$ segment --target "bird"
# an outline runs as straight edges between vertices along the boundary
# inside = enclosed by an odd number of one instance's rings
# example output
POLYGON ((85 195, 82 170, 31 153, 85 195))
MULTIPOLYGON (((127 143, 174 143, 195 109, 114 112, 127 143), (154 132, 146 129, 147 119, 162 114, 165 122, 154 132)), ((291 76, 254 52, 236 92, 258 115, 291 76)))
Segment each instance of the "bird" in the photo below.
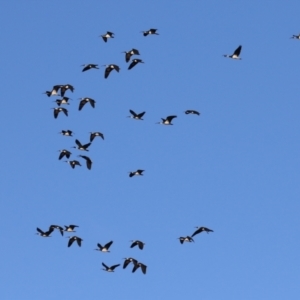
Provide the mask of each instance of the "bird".
POLYGON ((64 225, 65 228, 64 231, 69 232, 77 232, 74 230, 76 227, 80 227, 76 225, 70 225, 68 226, 64 225))
POLYGON ((195 227, 198 228, 192 235, 191 237, 193 237, 198 234, 205 231, 208 233, 210 232, 214 232, 214 231, 205 227, 195 227))
POLYGON ((65 97, 61 98, 63 99, 58 99, 53 102, 56 102, 59 107, 60 105, 65 104, 69 105, 68 100, 71 98, 65 97))
POLYGON ((135 259, 130 257, 131 258, 124 258, 125 260, 123 265, 123 269, 125 269, 128 265, 128 264, 132 263, 131 262, 135 264, 135 263, 139 262, 135 259))
POLYGON ((136 49, 133 48, 129 51, 127 52, 125 51, 121 53, 125 53, 125 61, 128 62, 130 61, 131 56, 136 55, 140 55, 139 51, 136 49))
POLYGON ((69 91, 74 92, 74 88, 75 89, 71 84, 65 84, 67 85, 62 85, 61 88, 61 93, 60 91, 61 97, 64 97, 65 92, 68 90, 71 90, 69 91))
POLYGON ((85 64, 81 66, 85 67, 82 69, 82 72, 84 72, 93 68, 95 69, 99 69, 97 64, 85 64))
POLYGON ((64 231, 63 227, 62 227, 58 225, 51 225, 50 228, 59 230, 62 236, 64 235, 64 231))
POLYGON ((158 122, 157 124, 170 125, 174 125, 171 123, 174 118, 177 118, 177 116, 173 115, 171 116, 166 117, 166 119, 161 118, 162 120, 162 122, 158 122))
POLYGON ((65 155, 69 160, 71 153, 71 152, 65 149, 61 150, 59 150, 60 152, 59 158, 57 159, 61 160, 65 155))
POLYGON ((86 161, 86 165, 89 170, 91 170, 92 165, 92 161, 88 156, 80 155, 78 156, 81 157, 85 159, 86 161))
POLYGON ((63 85, 54 85, 51 91, 46 91, 45 93, 48 97, 52 96, 56 96, 60 94, 58 94, 59 88, 60 90, 63 85))
POLYGON ((68 115, 68 110, 66 108, 58 107, 57 108, 53 108, 54 110, 54 118, 57 118, 60 112, 63 112, 67 117, 68 115))
POLYGON ((95 249, 95 250, 103 252, 110 252, 109 249, 113 242, 114 241, 111 241, 109 242, 103 246, 99 243, 97 244, 98 248, 99 249, 95 249))
POLYGON ((69 238, 68 247, 70 247, 72 245, 75 240, 76 240, 79 247, 81 247, 81 242, 83 241, 80 237, 74 236, 70 237, 67 238, 69 238))
POLYGON ((139 63, 145 63, 140 59, 133 59, 130 65, 129 64, 128 70, 132 69, 133 67, 139 63))
POLYGON ((63 130, 59 133, 65 136, 73 136, 72 133, 74 133, 70 130, 63 130))
POLYGON ((102 35, 101 36, 104 41, 104 42, 108 42, 106 41, 110 38, 114 38, 114 33, 107 31, 107 33, 102 35))
POLYGON ((138 120, 143 120, 142 117, 144 116, 145 112, 144 112, 137 114, 132 110, 129 110, 129 112, 130 112, 132 116, 127 116, 130 118, 138 120))
POLYGON ((185 114, 193 114, 200 115, 200 113, 198 111, 194 110, 187 110, 186 109, 185 114))
POLYGON ((50 237, 51 232, 52 233, 54 229, 50 226, 48 231, 45 231, 45 232, 41 230, 41 229, 37 227, 36 230, 39 231, 35 234, 42 236, 43 237, 50 237))
POLYGON ((222 56, 234 59, 241 60, 241 58, 239 56, 242 48, 241 44, 234 52, 232 55, 224 55, 222 56))
POLYGON ((143 170, 138 169, 138 170, 131 172, 129 172, 129 177, 138 176, 143 176, 143 174, 141 174, 145 171, 143 170))
POLYGON ((69 163, 72 168, 74 169, 76 165, 81 166, 80 162, 76 160, 71 160, 73 161, 64 161, 68 163, 69 163))
POLYGON ((106 268, 102 270, 109 272, 114 272, 114 269, 119 266, 121 265, 119 264, 114 265, 110 267, 109 267, 102 262, 102 265, 106 268))
POLYGON ((100 137, 104 140, 104 135, 100 132, 90 132, 90 142, 92 142, 93 141, 95 137, 99 136, 100 137))
POLYGON ((187 237, 180 237, 178 238, 181 244, 183 244, 185 242, 194 242, 193 238, 189 236, 185 236, 187 237))
POLYGON ((103 65, 106 66, 104 76, 106 78, 108 78, 109 75, 112 70, 116 70, 118 73, 120 69, 119 66, 118 66, 114 64, 109 64, 111 65, 103 65))
POLYGON ((133 266, 132 273, 134 273, 140 266, 141 268, 141 269, 143 273, 143 274, 147 274, 146 273, 147 266, 141 263, 141 262, 138 262, 134 263, 134 268, 133 266))
POLYGON ((76 148, 79 150, 86 151, 90 151, 87 149, 91 144, 92 143, 88 143, 84 145, 81 144, 79 140, 76 139, 75 142, 77 145, 77 147, 75 146, 72 148, 76 148))
POLYGON ((143 31, 142 31, 144 36, 156 34, 154 35, 159 35, 159 34, 155 32, 159 29, 149 29, 151 30, 143 31))
POLYGON ((80 98, 81 100, 79 104, 79 111, 82 109, 85 104, 89 102, 92 107, 95 108, 95 105, 96 101, 90 98, 86 97, 84 98, 80 98))
POLYGON ((300 41, 300 34, 296 35, 294 35, 290 38, 295 39, 299 39, 300 41))
POLYGON ((145 243, 142 242, 138 240, 133 240, 131 241, 132 243, 130 247, 131 248, 132 248, 138 245, 139 249, 142 250, 143 250, 145 243))

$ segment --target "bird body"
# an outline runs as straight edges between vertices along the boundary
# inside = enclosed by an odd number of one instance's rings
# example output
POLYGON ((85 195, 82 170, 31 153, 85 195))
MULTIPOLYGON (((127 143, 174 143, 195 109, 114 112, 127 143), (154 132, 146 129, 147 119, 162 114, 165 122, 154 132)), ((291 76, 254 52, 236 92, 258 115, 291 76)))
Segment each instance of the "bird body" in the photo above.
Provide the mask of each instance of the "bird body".
POLYGON ((72 133, 74 133, 70 130, 62 130, 60 133, 65 136, 72 136, 72 133))
POLYGON ((80 162, 76 160, 71 160, 73 161, 64 161, 68 163, 69 163, 72 168, 74 169, 76 165, 81 166, 80 162))
POLYGON ((73 230, 77 227, 78 227, 80 226, 74 225, 65 226, 67 225, 63 226, 65 227, 64 231, 69 232, 77 232, 73 230))
POLYGON ((63 104, 65 104, 69 105, 68 100, 71 98, 65 97, 61 98, 63 99, 58 99, 54 101, 57 103, 58 107, 59 106, 63 104))
POLYGON ((166 117, 166 119, 161 118, 162 120, 162 122, 158 122, 157 124, 170 125, 174 125, 171 123, 174 118, 177 118, 177 116, 173 115, 174 116, 170 116, 166 117))
POLYGON ((137 120, 143 120, 142 117, 144 116, 145 112, 144 112, 137 114, 132 110, 129 110, 131 114, 131 116, 128 116, 131 118, 137 120))
POLYGON ((224 55, 224 57, 233 58, 231 59, 241 60, 241 58, 239 56, 241 52, 242 46, 240 45, 234 52, 232 55, 224 55))
POLYGON ((180 237, 178 238, 181 244, 183 244, 185 242, 194 242, 193 238, 189 236, 185 236, 187 237, 180 237))
POLYGON ((75 141, 75 142, 77 146, 78 147, 74 146, 73 148, 77 148, 79 150, 86 151, 90 151, 87 149, 91 144, 92 143, 88 143, 84 145, 83 146, 77 138, 75 141))

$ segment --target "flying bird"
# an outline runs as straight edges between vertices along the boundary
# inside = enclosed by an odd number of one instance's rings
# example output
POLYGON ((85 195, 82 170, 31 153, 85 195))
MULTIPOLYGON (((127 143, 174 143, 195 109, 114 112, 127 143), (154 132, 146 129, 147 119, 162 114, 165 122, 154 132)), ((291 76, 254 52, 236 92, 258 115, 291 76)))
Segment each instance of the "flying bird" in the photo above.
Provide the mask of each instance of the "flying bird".
POLYGON ((85 159, 86 161, 86 165, 89 170, 91 170, 92 165, 92 161, 88 156, 80 155, 78 156, 81 157, 85 159))
POLYGON ((65 92, 68 90, 71 90, 69 91, 74 92, 74 88, 75 89, 71 84, 65 84, 67 85, 62 85, 61 88, 61 93, 60 91, 61 97, 64 97, 65 92))
POLYGON ((131 241, 132 243, 130 247, 131 248, 136 247, 134 246, 138 246, 140 250, 143 250, 145 243, 142 242, 138 240, 133 240, 131 241))
POLYGON ((149 29, 151 30, 143 31, 142 31, 144 36, 156 34, 154 35, 159 35, 159 34, 155 32, 159 29, 149 29))
POLYGON ((198 228, 192 235, 191 237, 193 237, 198 234, 205 231, 205 232, 209 233, 210 232, 214 232, 214 231, 208 228, 204 227, 195 227, 198 228))
POLYGON ((129 110, 129 111, 131 114, 132 115, 127 117, 137 120, 143 120, 142 117, 144 116, 145 112, 144 112, 137 114, 132 110, 129 110))
POLYGON ((88 143, 84 145, 81 144, 79 140, 76 139, 75 142, 77 145, 77 147, 75 146, 72 148, 76 148, 79 150, 86 151, 90 151, 87 149, 91 144, 92 143, 88 143))
POLYGON ((80 237, 74 236, 70 237, 67 238, 69 238, 68 247, 69 247, 74 243, 72 242, 77 241, 78 246, 81 247, 81 242, 83 241, 80 237))
POLYGON ((132 272, 133 273, 140 267, 143 273, 143 274, 147 274, 146 273, 147 266, 139 262, 135 262, 137 263, 134 263, 134 266, 132 272))
POLYGON ((300 34, 296 35, 294 35, 290 38, 295 39, 299 39, 300 41, 300 34))
POLYGON ((71 155, 71 152, 65 149, 61 150, 59 150, 60 152, 59 158, 57 159, 61 160, 64 156, 68 157, 66 158, 69 159, 71 155))
POLYGON ((66 108, 58 107, 57 108, 53 108, 54 110, 54 118, 57 118, 60 112, 63 112, 67 117, 68 115, 68 110, 66 108))
POLYGON ((183 244, 185 242, 194 242, 193 238, 189 236, 185 236, 187 237, 180 237, 178 238, 181 244, 183 244))
POLYGON ((104 42, 108 42, 106 41, 110 38, 114 38, 114 33, 107 31, 108 32, 102 35, 101 36, 104 41, 104 42))
POLYGON ((98 248, 99 249, 95 249, 95 250, 103 252, 110 252, 109 249, 113 242, 114 241, 111 241, 109 242, 103 246, 99 243, 97 244, 98 248))
POLYGON ((114 269, 119 266, 120 266, 120 264, 114 265, 110 267, 109 267, 102 262, 102 265, 106 268, 102 270, 109 272, 114 272, 114 269))
POLYGON ((62 105, 63 104, 69 105, 68 101, 69 101, 70 98, 66 97, 61 98, 63 99, 58 99, 53 102, 56 102, 58 106, 62 105))
POLYGON ((45 231, 45 232, 41 230, 41 229, 37 227, 36 230, 39 231, 35 234, 42 236, 40 237, 50 237, 50 235, 53 231, 54 229, 50 226, 48 231, 45 231))
POLYGON ((90 98, 86 97, 84 98, 80 98, 81 100, 79 104, 79 111, 83 108, 85 104, 89 102, 92 107, 95 108, 95 105, 96 101, 90 98))
POLYGON ((129 177, 138 176, 143 176, 143 174, 141 174, 145 171, 143 170, 139 170, 141 169, 134 171, 133 172, 129 172, 129 177))
POLYGON ((241 60, 241 58, 239 56, 242 48, 241 44, 234 52, 232 55, 223 55, 224 57, 233 58, 231 59, 241 60))
POLYGON ((54 85, 51 91, 46 91, 45 93, 48 97, 52 96, 56 96, 60 94, 58 94, 59 89, 64 85, 54 85))
POLYGON ((134 55, 140 55, 139 51, 138 50, 133 48, 132 50, 131 48, 131 50, 127 52, 125 51, 121 53, 125 53, 125 61, 128 62, 129 62, 131 57, 134 55))
POLYGON ((70 130, 63 130, 59 133, 65 136, 73 136, 72 133, 74 133, 70 130))
POLYGON ((68 163, 69 163, 72 168, 74 169, 76 165, 81 166, 80 162, 76 160, 71 160, 73 161, 64 161, 68 163))
POLYGON ((81 66, 85 67, 82 69, 82 72, 84 72, 93 68, 95 69, 99 69, 97 64, 85 64, 81 66))
POLYGON ((171 123, 174 118, 177 118, 177 116, 173 115, 174 116, 170 116, 166 117, 166 119, 161 118, 162 120, 162 122, 158 122, 157 124, 170 125, 174 125, 171 123))
POLYGON ((200 114, 198 111, 194 110, 187 110, 186 109, 185 114, 194 114, 199 116, 200 114))
POLYGON ((74 230, 76 227, 80 227, 76 225, 72 225, 66 226, 65 224, 64 228, 65 227, 64 231, 69 232, 77 232, 74 230))
POLYGON ((129 257, 131 258, 124 258, 125 260, 123 265, 123 269, 125 269, 128 265, 128 264, 132 263, 131 262, 135 264, 135 263, 139 263, 138 262, 136 259, 129 257))
POLYGON ((100 132, 90 132, 90 142, 92 142, 93 141, 96 136, 97 138, 97 136, 102 138, 104 141, 104 135, 100 132))
POLYGON ((58 225, 51 225, 50 228, 59 230, 62 236, 64 235, 64 231, 63 227, 62 227, 58 225))
POLYGON ((105 65, 103 66, 106 66, 104 76, 106 78, 108 78, 109 75, 112 70, 116 70, 118 73, 120 69, 119 66, 118 66, 114 64, 112 64, 108 65, 107 66, 105 65))
POLYGON ((132 69, 133 67, 139 63, 145 63, 140 59, 133 59, 130 65, 129 64, 128 70, 132 69))

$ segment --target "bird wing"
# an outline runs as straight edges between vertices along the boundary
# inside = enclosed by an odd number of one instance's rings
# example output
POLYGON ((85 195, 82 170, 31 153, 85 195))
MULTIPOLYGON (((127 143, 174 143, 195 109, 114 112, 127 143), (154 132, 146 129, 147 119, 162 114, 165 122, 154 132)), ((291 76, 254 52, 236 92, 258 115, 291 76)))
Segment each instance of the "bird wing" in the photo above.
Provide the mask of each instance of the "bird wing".
POLYGON ((59 113, 60 112, 56 109, 54 109, 54 118, 57 118, 59 113))
POLYGON ((102 265, 107 269, 109 269, 109 267, 105 264, 102 262, 102 265))
POLYGON ((202 232, 202 229, 200 228, 198 228, 192 235, 191 237, 193 237, 198 234, 202 232))
POLYGON ((125 61, 128 62, 129 62, 130 59, 132 55, 130 52, 126 52, 125 55, 125 61))
POLYGON ((83 148, 87 149, 91 144, 92 143, 88 143, 84 145, 83 144, 83 148))
POLYGON ((138 62, 134 60, 135 61, 132 61, 128 68, 128 70, 132 69, 138 62))
POLYGON ((78 238, 76 239, 77 241, 77 243, 80 248, 81 246, 82 239, 78 238))
POLYGON ((120 264, 116 264, 118 265, 114 265, 109 268, 113 270, 117 267, 121 265, 120 264))
POLYGON ((168 120, 170 122, 175 118, 177 118, 177 116, 173 115, 175 116, 169 116, 165 119, 168 120))
POLYGON ((131 261, 130 259, 126 259, 124 262, 123 267, 123 269, 125 269, 131 261))
POLYGON ((110 67, 107 67, 105 70, 105 76, 103 77, 108 78, 109 75, 112 70, 110 67))
POLYGON ((233 55, 239 56, 242 48, 242 46, 240 46, 234 51, 233 55))
MULTIPOLYGON (((137 244, 138 246, 138 242, 136 241, 135 241, 131 244, 130 248, 132 248, 136 246, 137 244)), ((134 175, 130 176, 131 177, 134 175)))
POLYGON ((143 112, 137 115, 138 118, 142 118, 144 116, 145 112, 143 112))
POLYGON ((59 156, 59 160, 61 160, 66 154, 66 152, 62 151, 59 156))
POLYGON ((82 70, 82 72, 84 72, 90 69, 92 67, 90 65, 86 65, 82 70))
POLYGON ((129 110, 131 114, 135 117, 139 116, 132 110, 129 110))
POLYGON ((133 48, 131 51, 134 51, 132 52, 136 55, 140 55, 140 54, 138 50, 133 48))
POLYGON ((105 43, 106 41, 107 43, 107 38, 103 36, 102 37, 105 43))
POLYGON ((86 100, 81 100, 79 104, 79 111, 82 109, 87 102, 86 100))
POLYGON ((103 248, 100 243, 97 243, 98 248, 101 250, 103 248))
POLYGON ((139 242, 138 245, 140 250, 143 250, 144 244, 141 242, 139 242))
POLYGON ((108 248, 112 245, 113 241, 108 242, 107 245, 106 243, 104 247, 107 249, 110 249, 108 248))
POLYGON ((94 132, 93 134, 92 132, 90 135, 90 142, 92 142, 94 140, 95 136, 94 132))
POLYGON ((132 273, 134 273, 140 266, 140 264, 136 262, 135 264, 134 262, 134 268, 133 266, 132 273))
POLYGON ((44 234, 44 233, 41 229, 37 227, 36 229, 40 234, 44 234))
POLYGON ((95 108, 95 100, 90 99, 92 100, 89 101, 91 106, 94 108, 95 108))
POLYGON ((75 142, 76 143, 78 147, 82 147, 82 145, 78 139, 76 139, 75 142))
POLYGON ((70 238, 68 243, 68 247, 70 247, 74 241, 74 240, 73 236, 72 238, 70 238))
POLYGON ((65 115, 68 116, 68 112, 66 108, 61 108, 65 115))
POLYGON ((147 266, 141 263, 140 262, 141 269, 144 275, 145 273, 146 275, 146 272, 147 266))

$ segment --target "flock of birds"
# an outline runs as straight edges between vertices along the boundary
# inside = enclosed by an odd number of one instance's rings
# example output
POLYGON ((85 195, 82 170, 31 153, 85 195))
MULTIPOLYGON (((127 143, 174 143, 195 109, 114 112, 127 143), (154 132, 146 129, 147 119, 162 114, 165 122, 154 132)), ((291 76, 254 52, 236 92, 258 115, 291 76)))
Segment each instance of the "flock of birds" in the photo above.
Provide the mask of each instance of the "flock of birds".
MULTIPOLYGON (((48 97, 53 96, 59 96, 63 98, 55 100, 58 106, 54 109, 53 107, 55 120, 61 112, 68 116, 68 110, 61 105, 69 105, 69 98, 64 95, 69 90, 74 93, 74 87, 70 84, 66 84, 64 85, 54 85, 51 91, 46 91, 45 93, 48 97)), ((37 234, 43 237, 51 237, 52 232, 56 229, 60 232, 63 237, 64 232, 73 233, 78 226, 76 225, 70 225, 62 227, 58 225, 51 225, 47 231, 43 231, 39 228, 37 228, 37 234)), ((104 134, 100 132, 90 132, 89 142, 83 145, 77 138, 75 141, 76 146, 72 147, 79 150, 87 152, 92 143, 97 136, 104 140, 104 134)), ((140 63, 144 63, 141 59, 131 58, 135 55, 140 55, 140 51, 134 48, 128 51, 125 51, 125 59, 126 63, 130 63, 127 70, 130 70, 140 63)), ((123 269, 125 269, 131 262, 133 265, 132 273, 134 273, 139 267, 144 275, 147 271, 147 266, 143 263, 131 257, 124 258, 123 269)), ((192 235, 182 236, 178 238, 181 244, 194 242, 194 236, 203 232, 213 232, 213 230, 202 226, 196 229, 192 235)), ((120 67, 115 64, 110 64, 105 66, 104 77, 106 80, 112 71, 120 72, 120 67)), ((80 99, 78 110, 81 111, 88 102, 94 109, 96 101, 93 99, 86 97, 80 99)), ((102 252, 110 252, 109 248, 113 245, 113 240, 103 245, 97 242, 97 247, 95 250, 102 252)), ((171 115, 163 118, 156 124, 169 125, 173 125, 172 120, 178 117, 175 115, 171 115)), ((78 246, 81 247, 83 239, 75 235, 68 237, 69 239, 67 246, 71 247, 76 240, 78 246)), ((227 54, 223 56, 226 57, 237 60, 241 60, 240 55, 242 48, 241 44, 231 55, 227 54)), ((127 117, 137 120, 144 120, 143 118, 146 112, 137 113, 130 108, 130 116, 127 117)), ((145 243, 139 240, 132 240, 131 242, 130 248, 137 246, 140 250, 144 249, 145 243)), ((65 157, 68 159, 71 157, 72 153, 66 149, 61 149, 58 159, 60 160, 65 157)), ((102 261, 103 271, 112 272, 122 264, 119 264, 108 266, 102 261)), ((82 73, 92 69, 99 69, 98 64, 93 64, 92 63, 83 65, 82 73)), ((92 165, 92 160, 87 155, 77 155, 85 160, 87 168, 91 171, 92 165)), ((105 44, 109 39, 114 38, 114 33, 107 31, 106 33, 100 36, 104 40, 105 44)), ((129 177, 138 176, 142 176, 144 171, 145 170, 137 169, 139 170, 129 172, 129 177)), ((153 35, 158 35, 157 29, 151 29, 142 32, 144 36, 153 35)), ((73 169, 77 166, 82 166, 78 160, 69 160, 67 161, 73 169)), ((65 136, 73 137, 73 132, 70 130, 62 130, 60 133, 65 136)), ((185 114, 201 115, 197 110, 186 110, 185 114)), ((290 38, 296 39, 300 39, 300 34, 298 35, 294 35, 290 38)))

